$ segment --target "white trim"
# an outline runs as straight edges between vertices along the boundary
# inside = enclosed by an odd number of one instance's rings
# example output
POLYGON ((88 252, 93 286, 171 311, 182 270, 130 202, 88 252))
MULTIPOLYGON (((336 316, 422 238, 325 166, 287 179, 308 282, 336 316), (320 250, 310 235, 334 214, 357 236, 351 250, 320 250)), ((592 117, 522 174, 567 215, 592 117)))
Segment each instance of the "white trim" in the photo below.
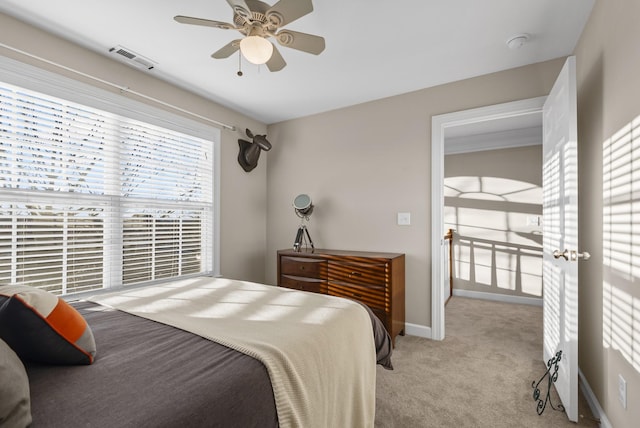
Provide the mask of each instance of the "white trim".
POLYGON ((432 119, 431 156, 431 234, 432 300, 432 323, 431 327, 433 339, 438 340, 443 340, 445 335, 444 303, 445 303, 443 262, 444 258, 444 222, 443 218, 444 198, 443 192, 444 182, 444 137, 446 128, 497 119, 512 117, 534 113, 541 111, 546 97, 534 98, 433 116, 432 119))
POLYGON ((444 184, 444 130, 447 123, 447 115, 432 116, 431 186, 431 227, 432 279, 431 283, 432 295, 432 318, 431 322, 432 340, 443 340, 445 336, 445 327, 444 306, 445 300, 444 285, 444 268, 443 263, 445 259, 444 252, 444 184))
POLYGON ((500 149, 542 145, 542 126, 514 130, 510 130, 476 135, 448 138, 446 138, 445 155, 475 152, 500 149))
POLYGON ((213 152, 214 157, 213 186, 213 201, 214 205, 213 220, 213 231, 214 235, 213 246, 214 255, 213 260, 213 270, 212 275, 218 277, 221 275, 220 252, 220 246, 221 226, 220 221, 221 197, 220 199, 221 191, 221 144, 218 137, 218 140, 214 141, 213 152))
POLYGON ((405 323, 405 333, 408 335, 420 337, 430 339, 432 338, 431 328, 430 327, 414 324, 409 323, 405 323))
POLYGON ((485 300, 495 301, 509 303, 523 304, 543 307, 543 299, 536 297, 518 296, 495 293, 482 292, 462 289, 453 289, 453 295, 456 296, 485 300))
POLYGON ((597 398, 594 393, 586 379, 582 371, 578 368, 579 379, 583 393, 592 413, 595 418, 599 419, 600 424, 601 428, 613 428, 613 426, 607 417, 597 398))

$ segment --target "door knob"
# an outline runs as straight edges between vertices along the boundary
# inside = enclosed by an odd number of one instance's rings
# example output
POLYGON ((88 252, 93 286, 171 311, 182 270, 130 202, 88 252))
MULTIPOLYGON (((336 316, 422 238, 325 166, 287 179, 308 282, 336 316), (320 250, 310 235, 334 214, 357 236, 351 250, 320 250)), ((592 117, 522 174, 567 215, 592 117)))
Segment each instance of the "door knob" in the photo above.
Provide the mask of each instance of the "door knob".
POLYGON ((576 251, 571 251, 566 249, 561 252, 558 250, 554 250, 552 254, 556 259, 563 258, 568 261, 568 260, 575 261, 579 259, 585 260, 585 261, 590 259, 590 253, 586 252, 586 251, 581 253, 576 251))
POLYGON ((553 255, 555 259, 564 258, 565 260, 569 260, 569 250, 566 250, 566 249, 562 252, 561 252, 558 250, 554 250, 552 254, 553 255))

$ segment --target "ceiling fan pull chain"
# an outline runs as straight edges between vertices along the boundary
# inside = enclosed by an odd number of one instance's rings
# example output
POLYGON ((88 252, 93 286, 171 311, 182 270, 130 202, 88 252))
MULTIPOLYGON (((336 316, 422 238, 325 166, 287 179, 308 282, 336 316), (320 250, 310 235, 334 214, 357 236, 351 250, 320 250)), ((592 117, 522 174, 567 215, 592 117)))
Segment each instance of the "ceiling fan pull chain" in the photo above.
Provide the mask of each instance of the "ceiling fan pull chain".
POLYGON ((239 69, 237 74, 240 78, 243 74, 242 70, 241 72, 242 55, 240 50, 238 50, 239 60, 238 59, 239 65, 238 63, 239 69))

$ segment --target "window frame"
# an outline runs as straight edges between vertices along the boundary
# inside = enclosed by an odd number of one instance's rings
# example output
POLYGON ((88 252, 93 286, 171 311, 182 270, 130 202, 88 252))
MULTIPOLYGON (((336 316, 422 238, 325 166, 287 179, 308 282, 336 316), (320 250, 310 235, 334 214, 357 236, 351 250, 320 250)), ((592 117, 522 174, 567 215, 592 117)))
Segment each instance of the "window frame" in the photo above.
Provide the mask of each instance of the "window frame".
MULTIPOLYGON (((203 139, 212 142, 213 164, 212 184, 213 214, 212 224, 213 240, 213 251, 211 263, 213 276, 220 276, 220 139, 221 135, 220 129, 121 95, 42 69, 6 57, 0 56, 0 81, 51 96, 63 99, 118 115, 203 139)), ((68 296, 76 296, 97 291, 125 287, 121 283, 93 291, 76 293, 68 296)), ((141 283, 128 286, 138 287, 141 283)))

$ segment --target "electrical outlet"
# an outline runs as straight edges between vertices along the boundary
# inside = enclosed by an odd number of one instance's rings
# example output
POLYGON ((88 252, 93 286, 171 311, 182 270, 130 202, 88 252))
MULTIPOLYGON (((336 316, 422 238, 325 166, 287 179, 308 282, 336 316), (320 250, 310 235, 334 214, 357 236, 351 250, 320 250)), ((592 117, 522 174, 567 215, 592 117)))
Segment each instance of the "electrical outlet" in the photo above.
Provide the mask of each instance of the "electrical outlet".
POLYGON ((624 409, 628 408, 627 407, 627 395, 626 380, 619 373, 619 384, 618 397, 621 404, 624 409))

